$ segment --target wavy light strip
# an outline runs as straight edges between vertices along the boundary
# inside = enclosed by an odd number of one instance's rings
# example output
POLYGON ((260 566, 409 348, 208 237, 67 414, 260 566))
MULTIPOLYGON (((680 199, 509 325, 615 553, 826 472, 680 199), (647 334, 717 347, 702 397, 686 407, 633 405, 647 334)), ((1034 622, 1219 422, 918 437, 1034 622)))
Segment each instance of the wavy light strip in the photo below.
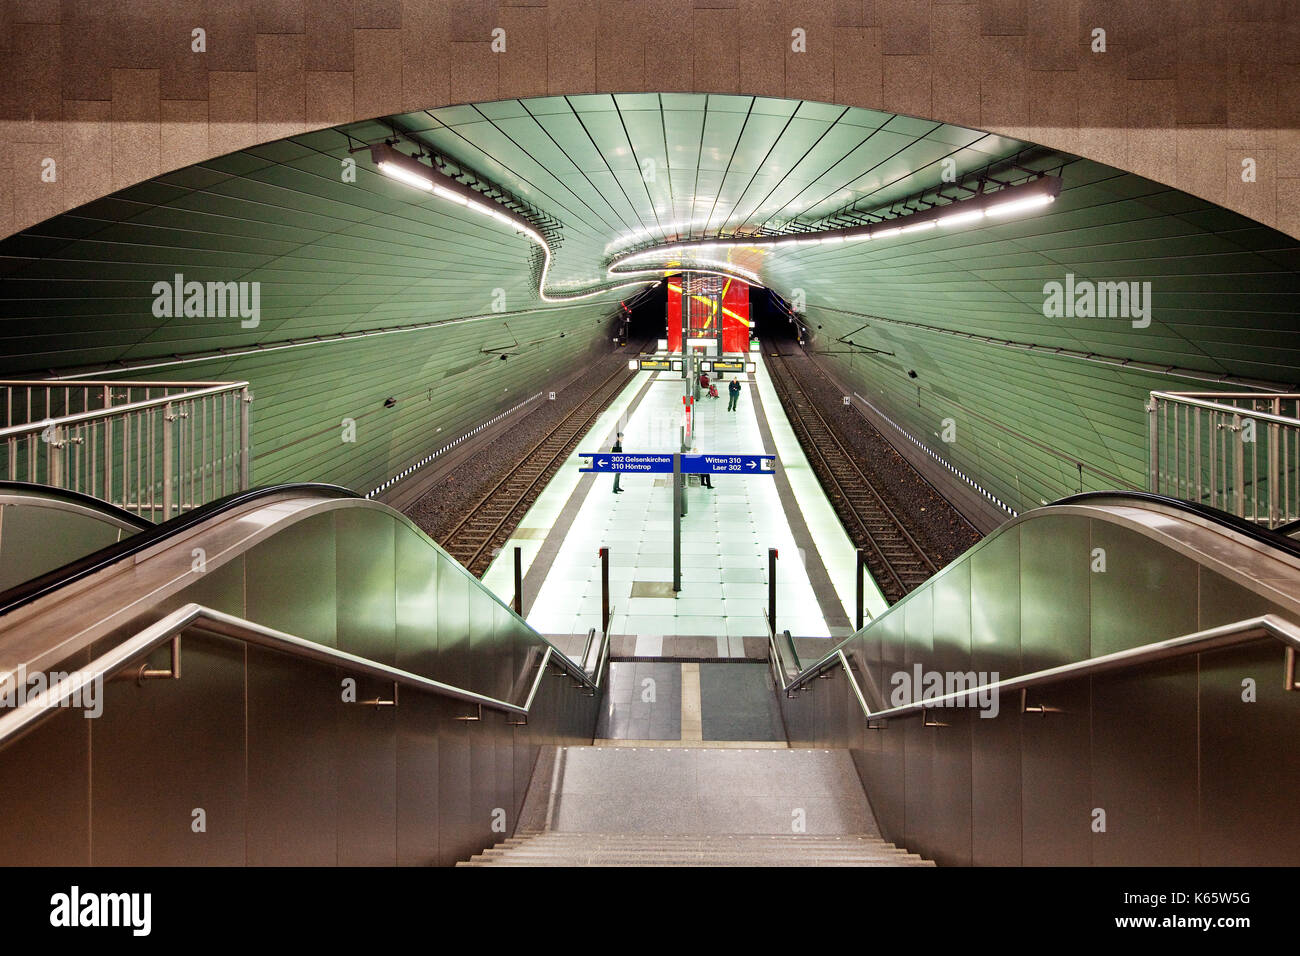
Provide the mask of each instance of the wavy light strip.
POLYGON ((485 202, 481 194, 413 157, 400 152, 387 142, 370 146, 372 160, 381 172, 397 181, 433 194, 440 198, 490 218, 519 232, 540 246, 544 254, 544 261, 539 280, 538 295, 545 302, 558 303, 584 299, 621 289, 659 281, 646 279, 609 283, 569 293, 550 294, 546 290, 547 279, 554 256, 548 242, 526 219, 498 205, 485 202))
MULTIPOLYGON (((650 262, 659 262, 662 270, 664 260, 677 260, 686 271, 697 271, 680 261, 696 255, 695 250, 716 253, 739 248, 758 249, 820 245, 835 245, 849 242, 872 241, 925 230, 954 227, 987 219, 997 219, 1046 206, 1055 200, 1061 189, 1060 177, 1044 176, 1034 180, 874 224, 786 236, 715 238, 675 242, 616 257, 607 268, 611 275, 625 275, 648 271, 650 262), (645 262, 642 268, 627 268, 645 262)), ((725 274, 756 284, 763 284, 754 273, 734 264, 718 262, 711 257, 701 260, 711 267, 728 269, 725 274)))

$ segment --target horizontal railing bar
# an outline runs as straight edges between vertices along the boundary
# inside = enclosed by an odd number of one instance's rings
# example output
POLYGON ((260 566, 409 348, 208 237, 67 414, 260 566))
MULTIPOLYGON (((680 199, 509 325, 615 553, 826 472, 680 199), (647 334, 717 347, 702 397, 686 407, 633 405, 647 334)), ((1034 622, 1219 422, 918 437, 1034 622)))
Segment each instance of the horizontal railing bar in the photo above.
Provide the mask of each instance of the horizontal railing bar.
POLYGON ((1236 406, 1193 398, 1182 397, 1174 393, 1151 392, 1152 397, 1177 403, 1199 407, 1226 414, 1284 425, 1293 428, 1300 428, 1300 419, 1247 409, 1236 406))
POLYGON ((47 418, 25 424, 0 428, 0 440, 10 437, 28 435, 38 433, 52 426, 61 427, 97 420, 119 418, 128 413, 146 409, 160 407, 170 403, 186 402, 207 396, 242 390, 248 383, 234 383, 146 400, 54 418, 47 418))
POLYGON ((864 715, 869 721, 903 716, 941 707, 982 693, 997 694, 1141 665, 1249 642, 1266 637, 1273 637, 1293 648, 1300 648, 1300 627, 1274 615, 1263 615, 1155 643, 1033 672, 1014 678, 976 685, 970 688, 929 699, 876 711, 870 709, 842 649, 838 649, 807 669, 787 685, 786 691, 793 691, 838 662, 845 670, 864 715))
MULTIPOLYGON (((513 714, 527 716, 536 689, 537 679, 524 707, 457 687, 292 635, 191 602, 179 608, 94 660, 84 669, 72 672, 0 718, 0 744, 18 734, 50 710, 64 705, 89 683, 110 677, 186 630, 191 628, 381 679, 418 690, 513 714)), ((569 665, 562 654, 554 657, 565 672, 595 689, 599 687, 580 669, 569 665)), ((551 656, 548 652, 542 666, 542 672, 551 656)), ((0 673, 0 681, 11 676, 0 673)))
POLYGON ((148 388, 171 387, 200 388, 233 384, 246 385, 248 382, 234 383, 227 381, 154 381, 132 380, 13 380, 0 379, 0 387, 10 387, 60 389, 67 387, 115 387, 148 388))
POLYGON ((1300 399, 1300 392, 1285 393, 1237 392, 1220 392, 1216 391, 1196 392, 1182 392, 1156 391, 1151 394, 1173 398, 1245 398, 1254 400, 1293 399, 1300 399))

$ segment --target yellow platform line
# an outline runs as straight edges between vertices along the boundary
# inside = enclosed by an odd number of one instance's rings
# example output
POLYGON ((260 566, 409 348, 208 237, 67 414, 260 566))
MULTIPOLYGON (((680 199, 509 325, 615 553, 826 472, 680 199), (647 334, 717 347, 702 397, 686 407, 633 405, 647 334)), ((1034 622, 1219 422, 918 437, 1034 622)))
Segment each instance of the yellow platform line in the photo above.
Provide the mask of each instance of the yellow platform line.
POLYGON ((681 742, 702 742, 702 716, 699 662, 681 663, 681 742))

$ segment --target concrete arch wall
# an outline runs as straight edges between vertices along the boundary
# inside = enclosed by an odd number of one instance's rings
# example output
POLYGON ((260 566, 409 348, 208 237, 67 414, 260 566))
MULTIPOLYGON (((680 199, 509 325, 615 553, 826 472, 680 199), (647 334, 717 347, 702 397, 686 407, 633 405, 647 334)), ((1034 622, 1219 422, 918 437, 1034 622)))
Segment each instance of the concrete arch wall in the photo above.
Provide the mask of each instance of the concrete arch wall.
POLYGON ((989 130, 1084 156, 1184 190, 1300 238, 1300 5, 1283 0, 1184 0, 1173 5, 1137 0, 591 0, 201 0, 6 0, 0 17, 0 228, 1 237, 139 181, 245 147, 349 121, 451 104, 526 96, 639 91, 737 93, 818 100, 898 112, 989 130), (1242 160, 1255 159, 1257 181, 1241 182, 1242 160), (1106 53, 1091 51, 1093 29, 1106 30, 1106 53), (791 50, 794 29, 806 31, 806 53, 791 50), (193 52, 192 30, 205 30, 206 52, 193 52), (506 51, 493 52, 492 33, 505 29, 506 51), (46 159, 54 159, 56 180, 42 179, 46 159))

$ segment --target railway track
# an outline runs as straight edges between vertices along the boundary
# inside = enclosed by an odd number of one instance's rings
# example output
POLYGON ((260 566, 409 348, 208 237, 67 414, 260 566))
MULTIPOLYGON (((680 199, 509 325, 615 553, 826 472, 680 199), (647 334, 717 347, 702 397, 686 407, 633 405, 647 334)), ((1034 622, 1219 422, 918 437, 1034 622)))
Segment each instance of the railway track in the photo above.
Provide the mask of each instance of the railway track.
POLYGON ((866 564, 886 600, 893 604, 938 571, 937 566, 878 492, 802 386, 794 370, 781 355, 767 353, 767 362, 775 388, 793 428, 813 468, 855 545, 863 549, 866 564))
MULTIPOLYGON (((504 545, 528 509, 601 413, 627 384, 635 373, 623 365, 596 387, 590 395, 528 450, 520 462, 491 487, 445 537, 441 543, 446 551, 474 575, 481 576, 490 564, 496 550, 504 545)), ((629 349, 629 354, 639 354, 645 343, 640 343, 629 349)))

